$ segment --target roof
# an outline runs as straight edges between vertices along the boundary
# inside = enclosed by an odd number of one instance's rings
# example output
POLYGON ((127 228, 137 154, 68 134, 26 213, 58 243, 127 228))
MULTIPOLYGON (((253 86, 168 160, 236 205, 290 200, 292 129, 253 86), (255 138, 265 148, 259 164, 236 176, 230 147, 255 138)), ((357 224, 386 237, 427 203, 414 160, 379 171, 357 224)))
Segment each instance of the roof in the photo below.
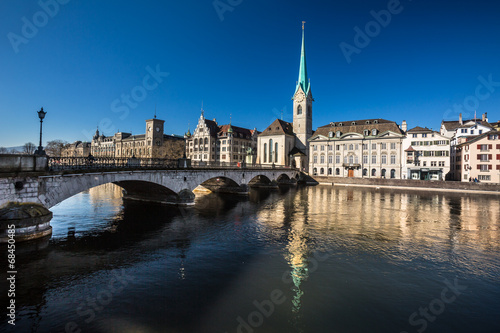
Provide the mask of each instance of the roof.
POLYGON ((289 155, 302 155, 306 156, 305 155, 299 148, 295 147, 289 152, 289 155))
POLYGON ((220 136, 222 136, 230 132, 230 128, 231 129, 234 136, 241 134, 242 134, 244 138, 249 138, 253 135, 254 131, 249 129, 244 128, 231 125, 232 124, 226 124, 228 125, 223 125, 219 127, 218 134, 220 136))
POLYGON ((310 83, 307 74, 306 60, 305 45, 305 37, 304 24, 302 27, 302 35, 301 56, 300 61, 299 76, 295 93, 299 90, 299 86, 303 91, 306 95, 309 93, 310 87, 310 83))
POLYGON ((470 138, 465 142, 462 143, 456 146, 462 147, 461 146, 469 145, 482 139, 485 137, 486 137, 493 134, 498 135, 500 135, 500 131, 490 131, 480 135, 472 137, 468 137, 470 138))
POLYGON ((409 132, 406 133, 429 133, 434 132, 434 131, 425 127, 426 128, 424 128, 417 126, 413 128, 407 131, 409 132))
POLYGON ((219 127, 216 122, 212 120, 204 119, 206 126, 209 128, 210 132, 211 137, 212 136, 216 136, 219 131, 219 127))
POLYGON ((294 135, 293 128, 293 124, 279 119, 276 119, 273 123, 266 128, 263 132, 258 135, 260 136, 283 135, 294 135))
POLYGON ((492 128, 491 124, 485 121, 482 121, 482 119, 479 119, 475 118, 477 119, 463 120, 461 125, 459 121, 442 121, 442 126, 448 131, 456 130, 458 128, 467 128, 471 126, 472 125, 464 125, 468 122, 473 122, 487 127, 492 128))
POLYGON ((333 122, 327 125, 320 127, 315 131, 314 136, 321 135, 327 137, 329 136, 329 132, 335 132, 339 131, 342 133, 357 133, 363 135, 365 130, 369 130, 371 135, 371 129, 377 129, 379 133, 383 133, 387 131, 390 131, 398 134, 402 134, 402 132, 398 125, 393 121, 382 119, 365 119, 363 120, 357 120, 337 122, 333 122))
POLYGON ((408 152, 412 152, 415 151, 415 150, 411 145, 409 148, 404 151, 408 152))

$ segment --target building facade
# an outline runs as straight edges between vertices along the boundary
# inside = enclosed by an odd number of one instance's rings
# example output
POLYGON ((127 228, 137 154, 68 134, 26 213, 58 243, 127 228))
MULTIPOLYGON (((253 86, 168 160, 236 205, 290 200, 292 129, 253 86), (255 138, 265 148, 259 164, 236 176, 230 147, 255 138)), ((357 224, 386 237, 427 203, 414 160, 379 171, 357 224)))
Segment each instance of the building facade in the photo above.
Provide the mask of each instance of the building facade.
POLYGON ((483 114, 481 119, 475 118, 468 120, 463 120, 461 113, 458 121, 442 121, 440 131, 440 135, 450 138, 450 174, 449 178, 452 180, 461 180, 462 171, 461 166, 461 158, 457 154, 457 145, 467 141, 471 138, 490 131, 494 128, 488 122, 487 113, 483 114))
POLYGON ((314 175, 326 176, 366 178, 393 178, 400 179, 402 174, 402 147, 404 136, 402 131, 395 122, 382 119, 368 119, 331 123, 325 126, 319 127, 310 139, 309 155, 310 159, 309 171, 314 175))
POLYGON ((304 23, 302 29, 302 36, 301 53, 299 71, 299 76, 293 97, 293 123, 277 119, 259 135, 257 154, 258 152, 257 162, 263 164, 289 166, 306 171, 309 165, 308 161, 309 147, 309 138, 313 135, 312 126, 312 104, 314 101, 312 94, 310 81, 307 74, 304 23))
POLYGON ((70 144, 65 147, 61 150, 61 156, 64 157, 88 157, 91 152, 91 142, 85 142, 77 141, 75 142, 70 144))
POLYGON ((461 166, 461 181, 464 182, 475 180, 487 183, 500 183, 500 132, 496 131, 490 131, 481 135, 466 141, 457 146, 457 155, 460 159, 460 163, 456 163, 461 166))
MULTIPOLYGON (((123 158, 173 158, 171 159, 181 158, 184 150, 184 138, 180 136, 164 134, 164 121, 159 119, 153 118, 146 121, 146 134, 134 135, 130 133, 119 132, 111 136, 105 136, 97 130, 90 144, 90 149, 89 153, 94 157, 123 158)), ((76 152, 71 147, 64 150, 63 154, 68 156, 76 152)), ((85 150, 84 156, 88 156, 85 150)))
POLYGON ((450 138, 444 136, 437 132, 427 128, 417 127, 408 130, 403 141, 404 156, 402 160, 403 162, 403 172, 402 179, 427 180, 443 180, 450 179, 450 138))
POLYGON ((216 119, 211 120, 205 119, 203 109, 197 125, 192 135, 189 131, 185 134, 186 142, 186 157, 192 161, 193 165, 200 164, 212 164, 231 165, 245 162, 253 164, 256 162, 257 139, 258 133, 255 128, 252 130, 231 125, 231 123, 226 125, 218 125, 216 119))

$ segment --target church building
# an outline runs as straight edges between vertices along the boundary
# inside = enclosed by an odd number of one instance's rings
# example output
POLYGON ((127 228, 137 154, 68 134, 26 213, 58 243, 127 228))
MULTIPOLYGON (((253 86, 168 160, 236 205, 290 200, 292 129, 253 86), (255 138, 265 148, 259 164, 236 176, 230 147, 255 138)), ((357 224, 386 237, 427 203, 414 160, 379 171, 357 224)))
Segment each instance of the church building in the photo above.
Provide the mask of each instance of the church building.
POLYGON ((313 135, 312 126, 312 102, 314 101, 311 90, 311 85, 307 74, 305 44, 304 21, 302 27, 302 41, 299 74, 299 77, 293 97, 293 121, 292 123, 277 119, 258 136, 257 163, 272 165, 289 166, 299 168, 304 171, 308 171, 308 160, 309 144, 308 139, 313 135))

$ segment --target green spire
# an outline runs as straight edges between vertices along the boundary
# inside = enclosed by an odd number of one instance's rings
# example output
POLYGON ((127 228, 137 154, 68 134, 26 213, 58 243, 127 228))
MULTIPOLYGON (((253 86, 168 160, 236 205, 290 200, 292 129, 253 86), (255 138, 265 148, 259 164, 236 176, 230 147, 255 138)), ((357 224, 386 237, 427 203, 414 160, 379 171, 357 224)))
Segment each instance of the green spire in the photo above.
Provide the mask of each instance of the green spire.
POLYGON ((296 92, 300 86, 307 96, 308 92, 309 94, 310 87, 310 83, 307 74, 306 60, 305 43, 305 32, 304 27, 305 21, 303 21, 302 24, 302 36, 301 57, 300 62, 299 77, 296 89, 296 92))
POLYGON ((230 115, 230 121, 228 131, 228 133, 233 133, 233 130, 231 125, 232 121, 232 115, 230 115))

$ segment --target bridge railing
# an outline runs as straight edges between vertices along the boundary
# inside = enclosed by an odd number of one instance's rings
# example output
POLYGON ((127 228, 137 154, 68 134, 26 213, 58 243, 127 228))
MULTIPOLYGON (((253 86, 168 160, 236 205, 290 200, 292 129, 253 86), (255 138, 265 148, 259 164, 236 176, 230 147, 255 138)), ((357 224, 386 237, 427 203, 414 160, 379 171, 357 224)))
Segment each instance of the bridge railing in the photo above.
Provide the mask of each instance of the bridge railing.
POLYGON ((144 158, 121 158, 99 157, 49 157, 48 166, 50 171, 75 170, 86 170, 109 169, 154 169, 177 168, 178 164, 178 160, 170 159, 144 158))
POLYGON ((103 157, 96 157, 90 156, 88 157, 48 157, 48 165, 49 171, 82 170, 117 169, 184 169, 188 168, 203 169, 236 169, 240 168, 245 169, 278 169, 291 170, 292 168, 288 166, 280 166, 272 164, 247 164, 243 162, 216 162, 188 161, 191 163, 184 163, 187 160, 151 158, 125 158, 103 157))

